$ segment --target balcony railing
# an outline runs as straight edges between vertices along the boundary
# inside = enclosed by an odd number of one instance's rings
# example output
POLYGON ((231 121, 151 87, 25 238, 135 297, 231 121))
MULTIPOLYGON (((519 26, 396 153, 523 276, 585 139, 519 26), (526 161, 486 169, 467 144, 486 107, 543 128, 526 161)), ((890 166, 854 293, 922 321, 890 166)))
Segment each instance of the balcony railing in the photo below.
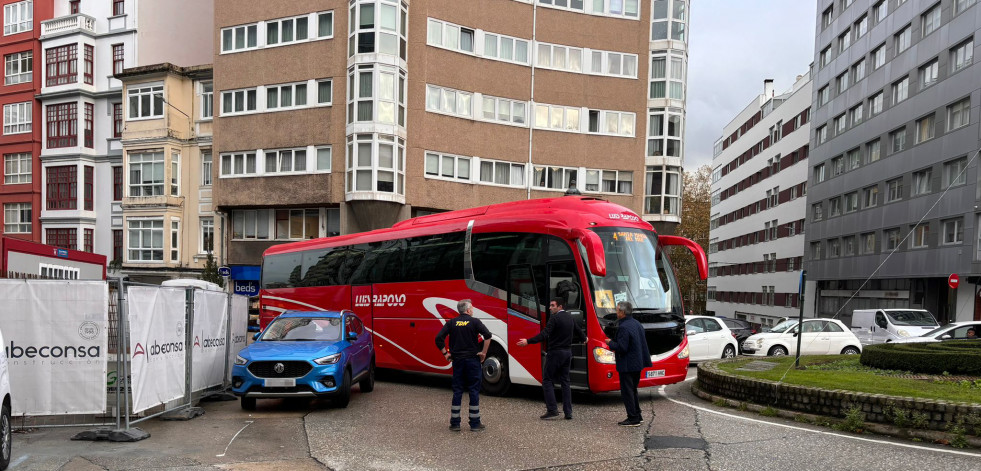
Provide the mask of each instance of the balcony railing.
POLYGON ((41 22, 41 37, 53 34, 77 31, 87 31, 95 34, 96 19, 84 14, 75 14, 67 16, 61 17, 41 22))

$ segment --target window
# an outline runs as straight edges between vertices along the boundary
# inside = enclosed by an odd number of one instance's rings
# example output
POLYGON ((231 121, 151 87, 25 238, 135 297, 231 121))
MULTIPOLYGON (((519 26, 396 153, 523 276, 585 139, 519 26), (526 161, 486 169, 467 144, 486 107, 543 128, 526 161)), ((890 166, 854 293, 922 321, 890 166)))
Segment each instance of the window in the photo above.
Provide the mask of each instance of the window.
POLYGON ((968 125, 970 121, 970 96, 957 102, 947 107, 947 132, 968 125))
POLYGON ((94 68, 94 47, 91 45, 85 44, 83 50, 84 54, 83 73, 84 83, 89 84, 93 84, 94 76, 93 78, 94 68))
POLYGON ((30 82, 33 80, 33 51, 24 51, 24 52, 9 54, 4 56, 5 62, 5 85, 11 85, 30 82))
POLYGON ((317 16, 318 26, 317 33, 317 37, 322 38, 328 38, 333 37, 334 32, 333 11, 318 13, 317 16))
POLYGON ((954 15, 958 14, 962 12, 974 4, 976 0, 955 0, 955 4, 954 15))
POLYGON ((853 65, 852 70, 853 80, 855 84, 864 78, 866 73, 866 60, 863 58, 853 65))
POLYGON ((647 133, 648 137, 647 156, 665 156, 680 157, 682 146, 682 129, 683 119, 680 108, 650 108, 648 114, 648 128, 647 133))
POLYGON ((4 110, 3 133, 5 135, 28 133, 32 131, 32 102, 24 102, 4 105, 4 110))
POLYGON ((827 85, 818 90, 818 101, 820 107, 826 104, 830 101, 830 86, 827 85))
POLYGON ((494 161, 481 159, 479 173, 479 181, 482 183, 490 183, 502 185, 517 186, 525 187, 525 168, 524 164, 501 161, 494 161))
POLYGON ((73 250, 77 250, 77 229, 71 228, 50 228, 45 230, 45 242, 46 244, 73 250))
POLYGON ((159 196, 164 195, 164 155, 162 151, 153 152, 133 153, 128 154, 129 164, 129 197, 159 196))
POLYGON ((55 86, 77 82, 77 44, 72 43, 67 45, 46 49, 46 86, 55 86))
POLYGON ((46 199, 47 203, 46 208, 50 210, 72 210, 77 209, 77 167, 73 165, 66 166, 46 167, 46 199))
POLYGON ((909 86, 909 77, 907 76, 892 84, 892 104, 894 105, 908 98, 909 86))
POLYGON ((851 38, 852 38, 850 29, 846 29, 838 38, 838 48, 839 54, 849 47, 851 43, 851 38))
POLYGON ((857 211, 858 207, 858 192, 852 192, 844 195, 844 212, 849 213, 857 211))
POLYGON ((532 183, 533 187, 542 188, 565 190, 569 188, 570 184, 577 181, 577 169, 573 168, 568 168, 548 166, 534 166, 533 170, 534 174, 532 183))
POLYGON ((222 42, 221 49, 222 53, 231 52, 249 49, 253 49, 257 47, 257 24, 252 24, 226 28, 222 29, 222 42))
POLYGON ((971 64, 973 60, 973 51, 974 49, 973 38, 972 38, 952 48, 950 52, 951 72, 956 72, 971 64))
POLYGON ((923 89, 935 84, 938 79, 938 75, 939 63, 937 59, 935 59, 925 65, 920 67, 919 71, 920 81, 920 88, 923 89))
POLYGON ((849 84, 849 72, 850 71, 846 70, 836 78, 836 83, 837 93, 840 94, 844 92, 848 88, 849 84))
POLYGON ((94 251, 93 243, 94 237, 94 229, 83 229, 83 251, 91 253, 95 252, 94 251))
POLYGON ((625 171, 586 169, 583 181, 577 183, 578 188, 587 191, 593 191, 609 193, 631 194, 633 181, 632 172, 625 171))
POLYGON ((863 121, 863 107, 861 103, 860 103, 849 110, 849 119, 853 127, 859 124, 863 121))
POLYGON ((88 148, 94 148, 94 105, 91 103, 84 103, 84 128, 83 132, 84 146, 88 148))
POLYGON ((268 21, 266 23, 266 45, 285 44, 307 40, 309 36, 309 27, 308 23, 309 19, 306 15, 297 17, 268 21))
POLYGON ((125 0, 112 0, 112 8, 113 16, 119 16, 125 14, 125 0))
MULTIPOLYGON (((347 105, 348 123, 373 121, 388 124, 405 126, 405 82, 406 78, 404 70, 390 66, 359 65, 348 69, 348 88, 347 105)), ((463 109, 472 110, 469 102, 450 102, 448 94, 447 104, 457 104, 457 110, 463 109)))
POLYGON ((815 133, 815 137, 818 145, 822 144, 827 141, 827 125, 823 125, 818 127, 815 133))
POLYGON ((332 167, 332 146, 321 146, 315 148, 315 171, 320 172, 330 172, 332 167))
POLYGON ((332 79, 325 79, 323 80, 317 80, 317 104, 324 104, 328 105, 332 104, 332 79))
POLYGON ((441 177, 451 179, 470 181, 471 177, 471 159, 468 157, 457 156, 446 154, 440 154, 432 152, 426 152, 425 173, 426 177, 441 177))
POLYGON ((918 171, 912 173, 912 191, 911 196, 916 196, 930 193, 932 190, 931 180, 932 180, 932 169, 926 169, 918 171))
POLYGON ((90 211, 94 210, 94 167, 90 166, 83 166, 83 210, 90 211))
POLYGON ((73 102, 47 106, 47 148, 53 148, 72 147, 77 145, 77 104, 73 102))
POLYGON ((130 219, 128 222, 128 259, 135 262, 144 261, 163 261, 163 219, 130 219))
POLYGON ((123 122, 122 103, 112 103, 113 121, 113 138, 120 138, 123 130, 123 122))
POLYGON ((822 242, 819 241, 811 243, 811 260, 820 260, 822 257, 822 242))
MULTIPOLYGON (((482 98, 482 112, 481 117, 486 120, 525 125, 527 121, 526 114, 527 103, 503 98, 498 98, 484 95, 482 98)), ((569 116, 569 121, 575 121, 576 129, 578 132, 578 112, 575 117, 569 116)))
POLYGON ((256 89, 246 89, 242 90, 226 91, 222 92, 222 115, 229 115, 239 113, 256 111, 257 107, 256 93, 256 89))
MULTIPOLYGON (((588 125, 587 132, 630 137, 634 136, 635 117, 635 113, 590 109, 588 112, 588 125)), ((568 125, 569 110, 576 110, 575 108, 561 107, 554 105, 548 105, 553 111, 550 121, 550 127, 557 127, 561 121, 557 121, 554 109, 559 108, 564 108, 566 111, 566 125, 568 125)), ((536 128, 540 117, 540 105, 536 105, 536 128)))
POLYGON ((879 160, 881 155, 880 144, 879 138, 866 144, 866 155, 867 163, 871 163, 879 160))
POLYGON ((32 30, 33 28, 33 2, 30 0, 4 5, 4 36, 32 30))
POLYGON ((932 114, 916 121, 916 143, 924 142, 933 138, 935 126, 934 127, 935 116, 932 114))
POLYGON ((889 137, 892 144, 892 153, 896 153, 904 150, 906 146, 906 135, 905 128, 900 128, 900 129, 890 132, 889 137))
POLYGON ((841 197, 836 197, 829 200, 829 217, 835 217, 841 215, 841 197))
POLYGON ((868 32, 868 28, 869 24, 868 16, 867 14, 862 16, 854 23, 854 27, 855 38, 857 39, 863 36, 868 32))
MULTIPOLYGON (((495 34, 484 32, 484 50, 483 57, 510 62, 515 62, 526 65, 529 64, 528 49, 529 51, 529 42, 521 39, 495 34)), ((430 43, 432 44, 433 27, 430 23, 430 43)))
POLYGON ((180 223, 178 219, 171 219, 171 229, 170 233, 171 237, 170 244, 170 262, 177 262, 179 259, 179 245, 180 223))
POLYGON ((943 245, 958 244, 963 244, 963 224, 961 218, 956 218, 943 221, 943 245))
POLYGON ((214 248, 214 217, 201 217, 199 224, 200 229, 199 248, 198 253, 204 254, 206 253, 213 252, 214 248))
POLYGON ((644 214, 680 214, 681 184, 681 168, 666 166, 646 166, 645 201, 644 214))
POLYGON ((863 189, 863 208, 869 208, 877 206, 878 202, 878 186, 871 186, 863 189))
POLYGON ((925 37, 934 31, 940 26, 941 20, 941 10, 939 2, 938 3, 921 15, 921 25, 922 37, 925 37))
POLYGON ((826 242, 828 242, 828 258, 836 258, 841 256, 841 240, 836 238, 837 239, 830 239, 826 242))
POLYGON ((862 254, 874 254, 876 247, 876 235, 875 231, 870 233, 865 233, 861 235, 862 244, 860 248, 862 254))
POLYGON ((826 165, 822 163, 814 167, 814 179, 816 183, 820 183, 826 180, 826 165))
POLYGON ((264 174, 306 173, 308 171, 307 160, 307 152, 306 148, 298 148, 295 149, 269 150, 265 151, 265 159, 264 174))
POLYGON ((128 100, 128 119, 154 118, 163 116, 164 101, 162 84, 155 86, 147 86, 135 88, 128 88, 127 92, 128 100))
POLYGON ((831 160, 832 176, 833 177, 843 174, 845 168, 844 164, 844 160, 842 156, 838 156, 831 160))
POLYGON ((123 230, 119 229, 112 229, 113 242, 112 261, 118 261, 120 264, 123 260, 123 230))
POLYGON ((878 23, 882 21, 888 13, 887 8, 887 0, 881 0, 873 5, 873 14, 875 23, 878 23))
POLYGON ((880 92, 868 99, 870 111, 870 116, 874 116, 879 114, 883 111, 884 93, 880 92))
MULTIPOLYGON (((428 111, 443 113, 469 118, 473 116, 473 97, 472 93, 455 90, 431 85, 427 85, 426 107, 428 111)), ((495 106, 492 104, 490 108, 490 118, 495 118, 495 106)), ((493 101, 493 97, 489 100, 493 101)))
POLYGON ((870 54, 872 59, 872 66, 873 70, 877 70, 885 64, 885 48, 883 44, 872 50, 870 54))
POLYGON ((849 171, 857 169, 861 163, 861 153, 859 148, 856 148, 849 151, 846 155, 847 164, 847 168, 849 171))
POLYGON ((280 85, 272 85, 266 87, 266 106, 267 110, 284 109, 307 106, 307 85, 305 81, 299 83, 280 85))
POLYGON ((903 196, 903 186, 902 177, 901 177, 886 182, 887 190, 886 203, 901 200, 903 196))
POLYGON ((833 119, 833 123, 835 130, 835 134, 838 135, 842 134, 846 129, 847 119, 846 121, 846 116, 844 113, 838 116, 833 119))
POLYGON ((900 239, 901 241, 899 228, 895 228, 891 229, 883 230, 884 237, 883 237, 885 245, 884 250, 895 250, 899 247, 900 239))
POLYGON ((347 158, 346 191, 350 192, 373 191, 404 195, 404 185, 405 159, 404 140, 391 135, 363 133, 347 137, 347 158))
POLYGON ((820 52, 819 61, 821 67, 825 67, 830 63, 831 59, 831 47, 832 46, 828 45, 820 52))
POLYGON ((967 157, 962 157, 957 159, 944 163, 943 170, 943 184, 945 188, 955 186, 964 185, 966 182, 966 175, 967 157))
POLYGON ((895 47, 897 56, 909 48, 911 44, 911 25, 907 25, 907 26, 894 35, 895 47))
POLYGON ((922 223, 913 227, 912 232, 912 237, 910 243, 910 248, 924 248, 928 246, 929 228, 929 223, 922 223))
POLYGON ((173 151, 171 160, 170 185, 170 196, 179 196, 180 192, 180 185, 179 187, 180 179, 180 154, 173 151))
POLYGON ((256 153, 254 152, 243 153, 221 154, 221 176, 253 175, 257 174, 256 153))
POLYGON ((208 186, 212 185, 212 172, 213 160, 211 152, 202 152, 201 155, 202 166, 201 167, 201 186, 208 186))
POLYGON ((123 166, 112 166, 113 184, 113 201, 121 201, 123 196, 123 166))
POLYGON ((17 153, 15 154, 8 154, 4 155, 4 184, 14 184, 31 183, 32 179, 32 155, 29 153, 17 153))
POLYGON ((833 5, 830 5, 822 14, 822 28, 826 28, 831 25, 833 21, 834 15, 833 5))
MULTIPOLYGON (((472 29, 430 18, 428 21, 428 44, 432 46, 442 47, 459 52, 473 54, 475 33, 472 29)), ((364 15, 364 6, 362 6, 362 15, 364 15)), ((361 52, 372 52, 370 51, 358 51, 361 52)))
POLYGON ((3 205, 4 209, 4 218, 3 223, 4 233, 12 234, 13 233, 32 233, 32 210, 31 203, 7 203, 3 205))

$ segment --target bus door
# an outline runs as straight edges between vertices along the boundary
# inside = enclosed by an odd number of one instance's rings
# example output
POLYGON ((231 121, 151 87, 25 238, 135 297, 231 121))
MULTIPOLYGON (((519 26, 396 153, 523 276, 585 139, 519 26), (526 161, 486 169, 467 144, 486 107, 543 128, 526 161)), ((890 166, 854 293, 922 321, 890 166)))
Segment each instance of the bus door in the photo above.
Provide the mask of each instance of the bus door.
MULTIPOLYGON (((366 331, 375 332, 377 328, 374 313, 373 288, 371 284, 351 285, 351 309, 363 322, 366 331)), ((388 349, 382 349, 383 340, 377 335, 372 335, 372 339, 376 352, 376 363, 379 367, 384 363, 388 363, 390 357, 382 357, 387 354, 388 349)))
MULTIPOLYGON (((510 364, 517 362, 529 373, 533 376, 535 381, 541 382, 543 351, 540 344, 529 345, 525 347, 517 347, 516 342, 523 338, 527 339, 539 334, 544 326, 543 309, 539 302, 538 290, 531 264, 509 265, 508 270, 507 288, 508 334, 510 364)), ((509 367, 509 371, 514 372, 519 368, 509 367)))
MULTIPOLYGON (((557 297, 565 299, 565 310, 571 314, 578 327, 586 335, 585 308, 583 301, 582 287, 577 274, 577 266, 574 260, 568 260, 548 263, 548 298, 557 297)), ((588 369, 587 348, 585 342, 572 343, 572 363, 570 371, 570 380, 572 387, 577 388, 588 389, 588 380, 587 373, 588 369)))

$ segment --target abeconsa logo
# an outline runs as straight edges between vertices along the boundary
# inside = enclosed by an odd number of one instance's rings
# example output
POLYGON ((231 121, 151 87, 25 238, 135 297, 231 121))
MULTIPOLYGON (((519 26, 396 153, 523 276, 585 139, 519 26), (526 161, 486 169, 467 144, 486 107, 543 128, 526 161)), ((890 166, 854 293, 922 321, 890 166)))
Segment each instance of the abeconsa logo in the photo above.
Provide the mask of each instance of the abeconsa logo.
POLYGON ((184 351, 184 342, 173 342, 160 344, 155 341, 147 350, 141 343, 137 343, 133 351, 133 359, 140 355, 151 357, 168 354, 182 352, 184 351))
POLYGON ((9 359, 31 358, 55 358, 59 359, 66 358, 70 359, 79 358, 96 358, 101 356, 101 348, 98 346, 54 346, 44 345, 38 346, 32 345, 24 347, 17 345, 12 340, 9 345, 5 348, 5 353, 9 359))

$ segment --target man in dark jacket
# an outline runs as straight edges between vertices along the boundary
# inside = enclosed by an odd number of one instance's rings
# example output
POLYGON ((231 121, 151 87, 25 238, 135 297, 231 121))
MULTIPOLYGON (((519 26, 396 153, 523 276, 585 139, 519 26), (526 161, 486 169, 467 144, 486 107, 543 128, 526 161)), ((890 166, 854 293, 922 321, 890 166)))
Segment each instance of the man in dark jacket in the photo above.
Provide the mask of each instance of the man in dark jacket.
POLYGON ((481 364, 486 357, 492 335, 480 320, 472 316, 473 310, 471 300, 465 299, 458 302, 458 316, 446 322, 435 338, 436 345, 444 355, 447 361, 452 361, 452 387, 453 393, 450 423, 450 431, 460 431, 462 394, 465 386, 469 393, 469 426, 472 431, 484 430, 485 426, 481 422, 479 407, 479 393, 481 386, 481 364), (478 349, 478 334, 483 337, 483 350, 478 349), (444 348, 446 335, 449 335, 449 348, 444 348))
POLYGON ((572 420, 572 410, 570 376, 571 360, 572 362, 571 344, 585 342, 585 337, 581 330, 576 324, 570 313, 564 310, 564 299, 558 297, 551 299, 549 309, 551 314, 544 330, 530 339, 520 339, 516 345, 520 347, 547 341, 546 357, 542 383, 547 412, 539 418, 546 420, 558 417, 554 386, 554 381, 559 380, 562 390, 564 418, 568 420, 572 420))
POLYGON ((643 327, 637 320, 632 317, 632 304, 623 300, 617 304, 618 329, 615 341, 607 338, 606 342, 615 355, 616 369, 619 376, 622 397, 627 413, 627 419, 617 425, 634 427, 640 425, 643 421, 637 392, 641 370, 652 366, 650 355, 643 327))

